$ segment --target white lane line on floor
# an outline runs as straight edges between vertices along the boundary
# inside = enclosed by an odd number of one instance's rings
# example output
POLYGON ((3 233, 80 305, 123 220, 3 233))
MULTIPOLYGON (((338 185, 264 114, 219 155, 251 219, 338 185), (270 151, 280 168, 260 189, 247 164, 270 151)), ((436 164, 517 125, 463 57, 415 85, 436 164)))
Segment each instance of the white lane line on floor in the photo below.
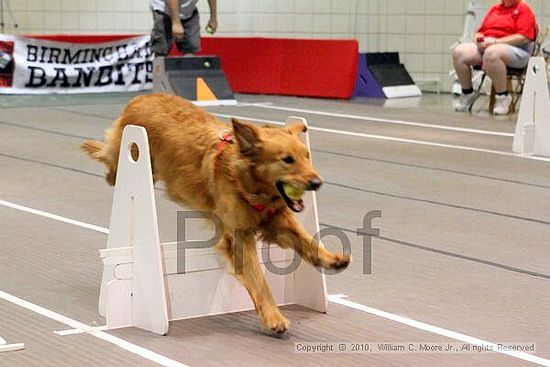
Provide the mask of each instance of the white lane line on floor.
POLYGON ((375 117, 364 116, 348 114, 329 112, 304 109, 288 107, 257 103, 248 105, 251 107, 288 111, 319 115, 325 116, 342 118, 366 121, 377 122, 397 125, 418 127, 452 131, 478 134, 509 137, 513 137, 514 133, 509 133, 496 131, 455 127, 442 125, 421 123, 417 122, 403 120, 379 118, 375 117))
MULTIPOLYGON (((378 316, 416 328, 458 340, 478 345, 485 344, 494 344, 480 339, 446 329, 431 325, 376 309, 344 299, 345 295, 329 295, 329 301, 338 304, 378 316)), ((102 331, 91 331, 88 334, 120 346, 122 348, 133 352, 142 356, 157 357, 165 358, 167 362, 172 360, 113 336, 102 331), (152 353, 152 355, 147 354, 146 352, 152 353), (146 353, 143 355, 138 352, 146 353)), ((40 311, 45 312, 44 316, 49 315, 54 316, 49 318, 51 318, 67 325, 74 329, 83 330, 94 328, 78 322, 53 312, 19 299, 4 292, 0 291, 0 298, 10 297, 33 308, 27 308, 31 310, 36 307, 40 311)), ((550 367, 550 361, 531 354, 513 351, 498 351, 496 352, 545 366, 550 367)), ((108 233, 108 229, 94 225, 89 224, 83 228, 92 229, 104 233, 108 233)), ((50 214, 46 217, 56 220, 63 217, 40 211, 36 211, 41 213, 50 214)), ((175 360, 177 364, 167 364, 159 363, 167 366, 186 367, 175 360)), ((16 204, 11 203, 13 208, 17 207, 28 208, 16 204)), ((63 220, 61 220, 66 223, 70 223, 63 220)), ((36 312, 42 314, 41 312, 35 311, 36 312)), ((28 210, 22 210, 28 212, 28 210)))
POLYGON ((550 360, 539 357, 528 353, 516 351, 508 351, 498 350, 497 344, 477 338, 425 323, 387 312, 383 311, 364 305, 348 300, 344 299, 345 295, 328 295, 329 301, 340 305, 367 313, 390 320, 419 329, 471 344, 481 346, 483 345, 492 347, 494 352, 503 354, 526 361, 540 365, 550 367, 550 360))
POLYGON ((237 107, 245 107, 266 106, 270 106, 274 104, 271 102, 261 102, 253 103, 243 102, 239 102, 237 105, 237 107))
MULTIPOLYGON (((144 348, 120 338, 101 331, 96 330, 88 333, 88 334, 107 342, 115 345, 127 351, 142 357, 160 365, 168 367, 189 367, 189 366, 144 348)), ((69 318, 60 314, 12 295, 0 290, 0 298, 6 301, 53 320, 76 329, 82 329, 91 328, 90 326, 69 318)))
POLYGON ((90 224, 64 217, 58 215, 35 209, 27 207, 0 199, 0 205, 25 212, 37 215, 56 220, 62 222, 75 225, 81 227, 104 233, 108 233, 108 229, 96 225, 90 224))
MULTIPOLYGON (((506 156, 550 162, 550 158, 535 156, 524 156, 510 152, 501 151, 479 148, 465 146, 440 143, 418 140, 409 139, 378 135, 362 133, 350 131, 309 126, 309 130, 356 137, 390 141, 394 142, 412 144, 434 147, 461 150, 506 156)), ((215 113, 212 113, 213 115, 224 118, 232 118, 230 117, 256 122, 284 125, 284 123, 277 121, 240 116, 215 113)))

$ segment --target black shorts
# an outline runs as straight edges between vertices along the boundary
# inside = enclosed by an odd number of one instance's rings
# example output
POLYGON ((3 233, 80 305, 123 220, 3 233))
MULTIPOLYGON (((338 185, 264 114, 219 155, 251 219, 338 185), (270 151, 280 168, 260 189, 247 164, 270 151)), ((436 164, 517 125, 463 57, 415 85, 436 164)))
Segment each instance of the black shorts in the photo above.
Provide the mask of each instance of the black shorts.
MULTIPOLYGON (((151 48, 154 53, 159 56, 166 56, 169 52, 174 41, 172 33, 172 25, 170 17, 168 15, 158 11, 153 11, 153 17, 154 25, 151 34, 151 48)), ((184 29, 184 36, 182 41, 175 42, 179 51, 185 54, 187 53, 196 54, 200 49, 200 19, 198 10, 196 8, 190 18, 180 20, 184 29)))

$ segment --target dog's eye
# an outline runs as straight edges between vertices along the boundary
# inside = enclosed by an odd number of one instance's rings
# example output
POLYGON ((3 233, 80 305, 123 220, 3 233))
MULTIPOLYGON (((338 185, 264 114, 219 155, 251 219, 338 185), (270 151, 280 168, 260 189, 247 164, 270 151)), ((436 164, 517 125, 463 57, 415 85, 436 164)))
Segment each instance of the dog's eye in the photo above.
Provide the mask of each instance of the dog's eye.
POLYGON ((283 157, 282 160, 284 162, 288 164, 291 164, 295 162, 294 158, 293 157, 288 155, 288 156, 283 157))

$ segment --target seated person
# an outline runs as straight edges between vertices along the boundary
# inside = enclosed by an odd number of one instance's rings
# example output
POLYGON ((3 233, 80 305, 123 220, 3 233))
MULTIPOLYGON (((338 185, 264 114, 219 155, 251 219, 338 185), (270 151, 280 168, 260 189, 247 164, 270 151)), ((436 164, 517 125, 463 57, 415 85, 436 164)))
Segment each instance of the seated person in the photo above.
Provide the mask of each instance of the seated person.
POLYGON ((455 102, 455 110, 459 112, 466 112, 477 97, 473 91, 471 66, 482 65, 483 69, 492 81, 496 94, 494 114, 503 115, 508 113, 512 98, 508 95, 506 67, 524 68, 527 64, 532 53, 537 30, 535 16, 530 7, 523 0, 502 0, 490 8, 474 38, 476 43, 461 43, 453 50, 453 63, 463 92, 455 102))

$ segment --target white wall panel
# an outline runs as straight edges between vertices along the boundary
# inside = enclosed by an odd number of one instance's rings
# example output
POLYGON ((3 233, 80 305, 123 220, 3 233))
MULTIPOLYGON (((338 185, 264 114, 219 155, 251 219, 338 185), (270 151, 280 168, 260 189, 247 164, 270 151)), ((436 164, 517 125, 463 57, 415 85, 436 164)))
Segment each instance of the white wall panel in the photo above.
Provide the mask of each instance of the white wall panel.
MULTIPOLYGON (((408 69, 418 75, 426 74, 439 76, 443 83, 443 90, 450 89, 449 71, 451 67, 449 46, 457 40, 462 32, 464 23, 464 14, 469 0, 218 0, 219 24, 218 36, 256 36, 298 38, 356 38, 361 52, 392 51, 399 52, 408 69)), ((149 0, 9 0, 19 26, 15 30, 10 19, 6 19, 6 33, 148 33, 152 26, 152 18, 149 7, 149 0)), ((535 12, 540 26, 550 25, 550 0, 527 0, 535 12)), ((209 18, 207 0, 198 0, 201 13, 201 23, 203 30, 209 18)), ((493 4, 497 0, 477 0, 476 2, 487 5, 493 4)))

